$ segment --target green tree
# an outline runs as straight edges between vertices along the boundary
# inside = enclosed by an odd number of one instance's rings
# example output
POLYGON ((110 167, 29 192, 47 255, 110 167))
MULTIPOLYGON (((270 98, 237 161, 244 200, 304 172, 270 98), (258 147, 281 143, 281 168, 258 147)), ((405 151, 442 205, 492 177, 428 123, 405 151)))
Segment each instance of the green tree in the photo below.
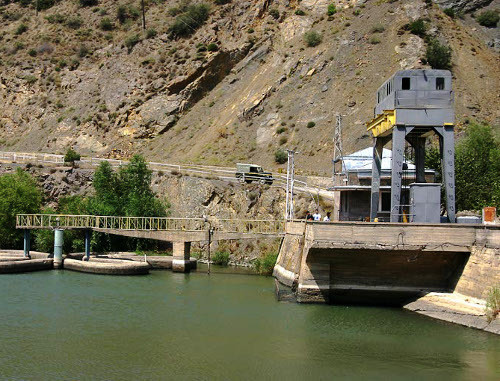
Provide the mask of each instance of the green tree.
POLYGON ((455 160, 456 170, 456 188, 457 210, 478 210, 486 206, 493 206, 500 207, 500 142, 496 139, 490 126, 478 124, 471 124, 466 131, 466 136, 457 144, 455 160))
POLYGON ((121 211, 123 215, 130 216, 153 216, 157 217, 166 216, 166 205, 156 198, 154 193, 151 188, 152 171, 148 167, 144 158, 139 155, 134 155, 128 165, 121 168, 118 175, 120 188, 121 203, 123 207, 121 211))
POLYGON ((22 231, 16 229, 16 214, 27 214, 39 212, 41 205, 42 195, 33 177, 19 168, 12 174, 6 174, 0 177, 0 247, 7 249, 12 248, 19 249, 23 238, 22 231))

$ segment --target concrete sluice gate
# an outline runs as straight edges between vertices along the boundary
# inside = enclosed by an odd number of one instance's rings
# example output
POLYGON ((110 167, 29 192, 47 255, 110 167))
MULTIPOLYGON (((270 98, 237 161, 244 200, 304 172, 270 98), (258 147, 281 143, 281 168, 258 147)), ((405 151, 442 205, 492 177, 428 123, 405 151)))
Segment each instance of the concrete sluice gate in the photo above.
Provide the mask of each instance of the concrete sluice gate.
POLYGON ((497 264, 500 260, 500 227, 471 226, 451 224, 433 225, 429 224, 367 223, 318 223, 292 222, 287 224, 287 230, 273 274, 277 280, 278 296, 287 294, 282 288, 291 290, 298 302, 313 303, 391 305, 404 305, 430 292, 446 292, 457 290, 469 295, 481 298, 490 286, 500 281, 500 272, 497 264))

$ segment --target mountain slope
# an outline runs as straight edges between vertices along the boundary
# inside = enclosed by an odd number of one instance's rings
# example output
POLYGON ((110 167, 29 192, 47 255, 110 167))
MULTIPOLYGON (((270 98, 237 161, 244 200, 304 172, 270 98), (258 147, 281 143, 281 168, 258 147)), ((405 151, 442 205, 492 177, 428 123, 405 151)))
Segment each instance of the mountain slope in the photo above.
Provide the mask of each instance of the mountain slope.
MULTIPOLYGON (((134 152, 142 153, 151 160, 232 165, 239 160, 257 162, 269 168, 275 167, 274 154, 278 148, 297 147, 299 168, 320 174, 330 173, 333 146, 332 139, 336 112, 343 115, 344 151, 350 152, 372 144, 363 124, 373 116, 374 94, 379 85, 397 69, 426 67, 421 61, 427 47, 424 39, 403 29, 406 23, 419 18, 426 18, 427 34, 449 44, 452 49, 458 132, 466 121, 476 119, 498 126, 500 122, 499 103, 499 52, 486 44, 485 39, 497 30, 481 27, 467 13, 464 19, 451 19, 436 5, 420 0, 378 1, 276 0, 231 1, 220 6, 211 1, 209 19, 188 37, 170 38, 168 29, 175 19, 172 8, 181 2, 150 1, 146 9, 147 33, 141 30, 141 18, 137 16, 139 1, 100 1, 97 7, 81 7, 74 1, 61 1, 35 17, 16 3, 2 6, 0 94, 3 104, 0 114, 0 149, 61 152, 70 146, 83 153, 111 156, 127 156, 134 152), (303 34, 312 29, 321 34, 322 42, 314 47, 306 47, 303 34), (128 18, 121 24, 116 16, 123 5, 128 18), (327 6, 336 3, 337 13, 328 18, 327 6), (112 23, 112 30, 102 30, 106 17, 112 23), (19 34, 21 23, 28 28, 19 34)), ((500 1, 478 3, 497 10, 500 1)))

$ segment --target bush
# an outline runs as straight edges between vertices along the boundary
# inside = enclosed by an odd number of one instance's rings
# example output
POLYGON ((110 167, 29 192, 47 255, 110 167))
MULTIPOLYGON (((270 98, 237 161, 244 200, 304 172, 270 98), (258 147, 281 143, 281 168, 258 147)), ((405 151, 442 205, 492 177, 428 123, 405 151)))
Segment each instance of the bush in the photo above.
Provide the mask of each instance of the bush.
POLYGON ((211 52, 217 51, 218 49, 218 45, 214 43, 210 43, 207 47, 207 50, 211 52))
POLYGON ((314 47, 320 44, 322 40, 322 35, 317 32, 313 30, 309 31, 304 34, 304 39, 306 43, 306 45, 310 47, 314 47))
POLYGON ((276 20, 280 18, 280 14, 278 9, 274 8, 269 10, 269 14, 275 19, 276 19, 276 20))
POLYGON ((410 32, 421 37, 424 37, 427 31, 427 26, 424 20, 422 19, 418 19, 408 24, 407 28, 410 32))
POLYGON ((66 23, 66 26, 73 29, 78 29, 83 25, 83 21, 80 17, 76 16, 76 17, 69 18, 66 23))
POLYGON ((21 23, 17 28, 15 32, 16 35, 20 35, 24 33, 28 30, 28 26, 23 23, 21 23))
POLYGON ((448 16, 453 19, 456 17, 456 14, 453 8, 445 8, 443 12, 448 16))
POLYGON ((230 253, 223 251, 216 251, 212 257, 211 259, 212 259, 213 264, 224 266, 227 266, 229 262, 230 253))
POLYGON ((374 44, 372 45, 378 44, 382 41, 381 40, 379 37, 375 36, 371 37, 369 42, 371 43, 369 44, 374 44))
POLYGON ((56 13, 57 14, 50 15, 45 17, 48 22, 52 24, 61 24, 65 23, 66 19, 66 16, 62 14, 56 13))
POLYGON ((500 313, 500 284, 491 288, 488 293, 486 301, 486 315, 488 323, 491 323, 500 313))
POLYGON ((87 7, 94 6, 98 5, 99 1, 97 0, 79 0, 79 3, 81 7, 87 7))
POLYGON ((128 19, 135 20, 140 16, 140 12, 138 9, 131 5, 127 6, 123 5, 120 5, 117 9, 117 18, 120 24, 124 24, 128 19))
POLYGON ((125 41, 125 45, 127 48, 129 53, 132 51, 136 44, 137 44, 140 42, 140 38, 138 34, 136 34, 128 37, 125 41))
POLYGON ((81 156, 75 151, 71 148, 68 148, 68 149, 64 157, 64 162, 67 163, 74 163, 74 161, 76 161, 80 160, 81 156))
POLYGON ((204 3, 189 5, 186 10, 186 11, 177 16, 175 21, 169 28, 169 33, 171 37, 181 37, 190 35, 197 29, 202 25, 203 25, 208 18, 210 9, 208 5, 204 3))
POLYGON ((255 269, 259 274, 266 275, 272 275, 274 267, 276 263, 278 255, 277 253, 268 253, 263 256, 265 257, 257 258, 254 263, 255 269))
POLYGON ((279 164, 283 164, 287 162, 288 160, 288 153, 281 149, 278 149, 275 153, 275 162, 279 164))
POLYGON ((231 2, 231 0, 214 0, 214 3, 217 5, 222 5, 227 4, 231 2))
POLYGON ((371 31, 373 32, 371 33, 381 33, 385 31, 385 27, 381 24, 377 24, 373 26, 371 31))
POLYGON ((100 29, 106 31, 111 31, 114 27, 113 23, 111 21, 107 16, 100 21, 100 29))
POLYGON ((295 15, 304 16, 306 14, 303 10, 299 9, 298 8, 295 12, 295 15))
POLYGON ((37 51, 34 49, 30 49, 28 52, 29 55, 33 57, 35 57, 37 55, 37 51))
POLYGON ((279 144, 282 145, 286 144, 288 142, 288 138, 286 136, 282 136, 279 141, 279 144))
POLYGON ((316 126, 316 123, 313 121, 309 121, 311 122, 308 122, 306 127, 308 128, 312 128, 316 126))
POLYGON ((151 39, 149 38, 153 38, 157 36, 157 31, 153 28, 151 28, 146 31, 146 38, 151 39))
POLYGON ((499 22, 500 18, 498 11, 488 10, 483 12, 477 17, 477 19, 478 23, 483 26, 490 28, 495 28, 499 22))
POLYGON ((327 10, 327 14, 328 16, 332 16, 337 13, 337 10, 335 4, 329 4, 327 10))
POLYGON ((443 44, 436 40, 432 40, 429 44, 426 51, 426 60, 429 65, 434 69, 442 69, 446 70, 451 68, 451 64, 452 52, 451 48, 447 45, 443 44))

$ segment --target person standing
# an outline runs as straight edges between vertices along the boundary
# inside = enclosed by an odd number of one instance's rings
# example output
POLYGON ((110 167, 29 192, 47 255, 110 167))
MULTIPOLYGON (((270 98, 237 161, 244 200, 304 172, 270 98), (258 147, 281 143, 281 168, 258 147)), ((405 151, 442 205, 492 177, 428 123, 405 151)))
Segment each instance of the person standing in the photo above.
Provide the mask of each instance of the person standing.
POLYGON ((321 214, 320 214, 318 209, 316 209, 315 214, 314 212, 313 217, 314 221, 321 221, 321 214))

